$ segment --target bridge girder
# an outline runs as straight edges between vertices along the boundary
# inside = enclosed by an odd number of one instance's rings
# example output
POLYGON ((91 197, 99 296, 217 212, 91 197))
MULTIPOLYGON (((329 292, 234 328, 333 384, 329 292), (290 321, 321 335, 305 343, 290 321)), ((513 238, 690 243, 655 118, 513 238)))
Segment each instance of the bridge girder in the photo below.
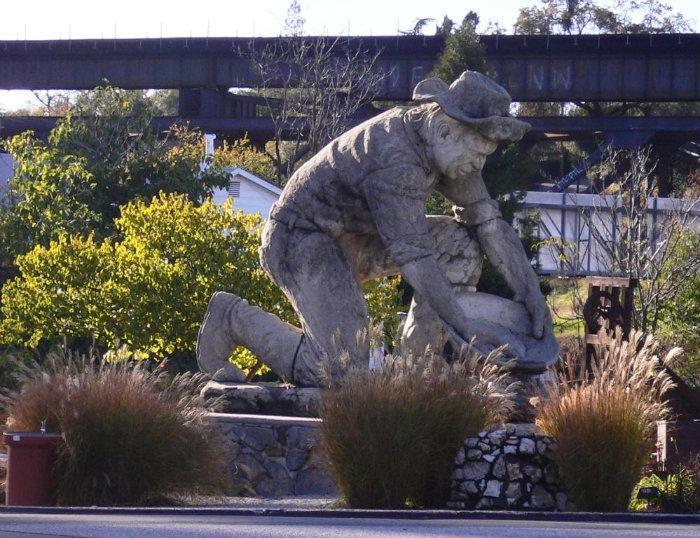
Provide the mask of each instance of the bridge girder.
MULTIPOLYGON (((515 101, 700 101, 700 34, 537 36, 481 36, 487 58, 498 81, 507 88, 515 101)), ((258 81, 245 56, 246 51, 259 49, 274 43, 275 38, 155 38, 149 39, 61 40, 55 41, 0 41, 0 89, 90 89, 105 82, 127 89, 172 88, 197 89, 226 89, 232 87, 255 87, 258 81)), ((408 100, 416 83, 428 75, 443 45, 442 36, 358 36, 347 38, 324 37, 319 39, 340 40, 339 52, 345 47, 366 49, 370 53, 379 52, 378 64, 387 75, 377 98, 381 100, 408 100)))

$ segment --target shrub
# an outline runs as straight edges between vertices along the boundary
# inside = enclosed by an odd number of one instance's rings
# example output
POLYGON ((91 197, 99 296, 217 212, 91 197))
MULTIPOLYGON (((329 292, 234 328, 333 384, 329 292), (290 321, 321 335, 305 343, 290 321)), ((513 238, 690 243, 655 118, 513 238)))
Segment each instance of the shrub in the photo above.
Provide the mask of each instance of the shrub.
MULTIPOLYGON (((234 210, 230 203, 218 207, 210 199, 198 206, 182 195, 160 193, 149 202, 135 201, 121 207, 121 215, 115 222, 120 240, 98 241, 95 236, 63 235, 45 247, 39 246, 15 260, 21 275, 3 285, 0 307, 0 344, 31 347, 52 345, 64 338, 70 343, 93 339, 99 346, 120 351, 117 356, 138 359, 161 359, 176 356, 194 356, 197 333, 212 293, 219 290, 235 293, 290 323, 297 323, 296 315, 283 293, 269 278, 260 265, 258 251, 263 218, 234 210)), ((386 322, 389 330, 397 326, 398 278, 374 281, 367 286, 368 308, 371 314, 386 322)), ((251 355, 239 351, 234 358, 239 366, 249 369, 255 362, 251 355)))
POLYGON ((211 194, 214 188, 227 186, 228 177, 219 166, 208 166, 203 172, 201 168, 204 146, 201 134, 182 125, 174 126, 165 133, 152 128, 150 124, 155 112, 154 107, 142 93, 107 87, 81 93, 69 113, 59 120, 45 142, 28 132, 0 142, 0 146, 12 155, 15 165, 0 207, 0 262, 11 266, 14 258, 38 245, 46 246, 62 233, 94 233, 100 239, 115 234, 114 219, 118 217, 120 207, 135 199, 149 199, 160 192, 180 193, 193 203, 211 194))
MULTIPOLYGON (((623 511, 627 508, 634 485, 638 482, 643 466, 648 461, 652 444, 650 439, 655 423, 668 411, 662 395, 673 385, 668 376, 660 368, 660 362, 656 354, 657 344, 651 336, 645 337, 640 332, 632 332, 626 342, 619 331, 612 337, 601 331, 591 371, 586 370, 583 356, 568 355, 563 358, 564 366, 558 374, 558 383, 551 389, 538 410, 537 422, 544 433, 555 438, 557 443, 554 457, 559 467, 564 483, 578 509, 586 511, 623 511)), ((670 359, 679 350, 671 350, 664 360, 670 359)))
POLYGON ((54 343, 66 336, 70 341, 94 338, 98 345, 111 349, 125 346, 134 358, 162 359, 177 353, 194 353, 197 332, 212 293, 218 290, 235 292, 257 305, 291 322, 295 320, 293 311, 281 292, 265 274, 259 263, 257 250, 260 243, 261 217, 234 211, 230 204, 218 207, 209 200, 200 205, 193 204, 183 195, 161 194, 148 203, 136 201, 123 206, 116 224, 121 240, 97 241, 94 236, 62 236, 47 247, 38 247, 16 260, 21 275, 6 283, 2 291, 2 320, 0 324, 0 339, 3 343, 29 347, 54 343))
POLYGON ((252 145, 249 137, 246 133, 242 139, 234 140, 231 144, 224 139, 223 146, 215 150, 214 155, 213 163, 216 168, 221 169, 228 167, 240 167, 260 177, 276 183, 277 177, 277 172, 274 163, 270 157, 265 151, 261 151, 257 149, 252 145))
POLYGON ((700 460, 696 457, 696 459, 677 465, 673 471, 663 478, 656 474, 647 475, 635 486, 630 504, 630 510, 637 511, 644 511, 647 507, 647 500, 637 498, 640 488, 655 487, 658 491, 658 497, 650 502, 663 512, 688 513, 698 512, 700 508, 700 460))
POLYGON ((322 436, 336 481, 347 503, 354 508, 391 508, 440 506, 447 500, 454 457, 464 439, 496 421, 510 406, 509 386, 503 394, 496 391, 505 378, 488 357, 485 361, 472 356, 448 365, 442 358, 426 354, 420 357, 396 356, 386 358, 381 371, 352 370, 346 375, 341 384, 324 392, 322 406, 322 436))
POLYGON ((37 431, 44 421, 48 431, 62 433, 64 441, 58 453, 56 468, 57 502, 63 505, 132 505, 145 504, 171 495, 221 492, 226 486, 226 462, 219 435, 206 421, 198 396, 203 380, 201 374, 176 376, 169 384, 163 375, 149 373, 142 368, 131 368, 125 364, 96 366, 83 360, 72 360, 53 355, 43 365, 21 366, 22 389, 4 395, 3 401, 7 417, 7 429, 37 431))

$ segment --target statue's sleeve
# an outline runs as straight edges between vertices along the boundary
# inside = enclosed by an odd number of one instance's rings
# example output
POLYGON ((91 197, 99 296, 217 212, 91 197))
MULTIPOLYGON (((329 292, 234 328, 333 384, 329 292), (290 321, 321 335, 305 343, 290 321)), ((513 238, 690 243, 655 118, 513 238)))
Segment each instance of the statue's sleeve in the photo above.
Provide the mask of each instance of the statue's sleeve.
POLYGON ((455 218, 460 222, 468 226, 478 226, 493 219, 502 218, 497 202, 491 198, 479 171, 457 180, 451 180, 443 176, 435 187, 438 191, 455 204, 453 208, 455 218))
POLYGON ((429 191, 429 180, 421 169, 412 165, 381 170, 369 175, 362 183, 361 188, 373 217, 380 236, 394 262, 400 266, 418 259, 433 255, 427 220, 425 214, 425 200, 429 191))

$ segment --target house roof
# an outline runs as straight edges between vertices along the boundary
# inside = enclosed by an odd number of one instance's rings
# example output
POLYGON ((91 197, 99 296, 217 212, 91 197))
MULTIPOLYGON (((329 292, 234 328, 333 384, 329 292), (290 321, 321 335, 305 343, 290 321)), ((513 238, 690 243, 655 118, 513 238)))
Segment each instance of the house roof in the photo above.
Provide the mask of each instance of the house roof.
POLYGON ((282 193, 282 189, 279 187, 263 179, 240 167, 230 167, 224 169, 232 176, 239 176, 265 189, 278 196, 282 193))

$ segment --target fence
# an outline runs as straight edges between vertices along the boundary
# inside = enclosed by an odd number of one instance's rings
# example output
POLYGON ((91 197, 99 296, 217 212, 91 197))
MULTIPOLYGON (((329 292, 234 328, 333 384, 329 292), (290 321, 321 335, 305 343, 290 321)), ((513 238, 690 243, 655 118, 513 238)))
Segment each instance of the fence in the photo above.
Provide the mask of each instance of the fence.
MULTIPOLYGON (((626 225, 623 221, 628 217, 623 197, 616 195, 540 192, 529 191, 525 194, 523 212, 539 214, 538 236, 540 241, 538 256, 540 274, 564 274, 574 276, 609 275, 616 273, 610 257, 610 251, 617 251, 620 242, 625 241, 620 236, 626 225)), ((700 205, 686 199, 652 197, 648 199, 645 215, 645 227, 649 234, 648 239, 652 245, 664 239, 664 226, 672 215, 684 214, 688 215, 686 226, 699 230, 700 205)))

